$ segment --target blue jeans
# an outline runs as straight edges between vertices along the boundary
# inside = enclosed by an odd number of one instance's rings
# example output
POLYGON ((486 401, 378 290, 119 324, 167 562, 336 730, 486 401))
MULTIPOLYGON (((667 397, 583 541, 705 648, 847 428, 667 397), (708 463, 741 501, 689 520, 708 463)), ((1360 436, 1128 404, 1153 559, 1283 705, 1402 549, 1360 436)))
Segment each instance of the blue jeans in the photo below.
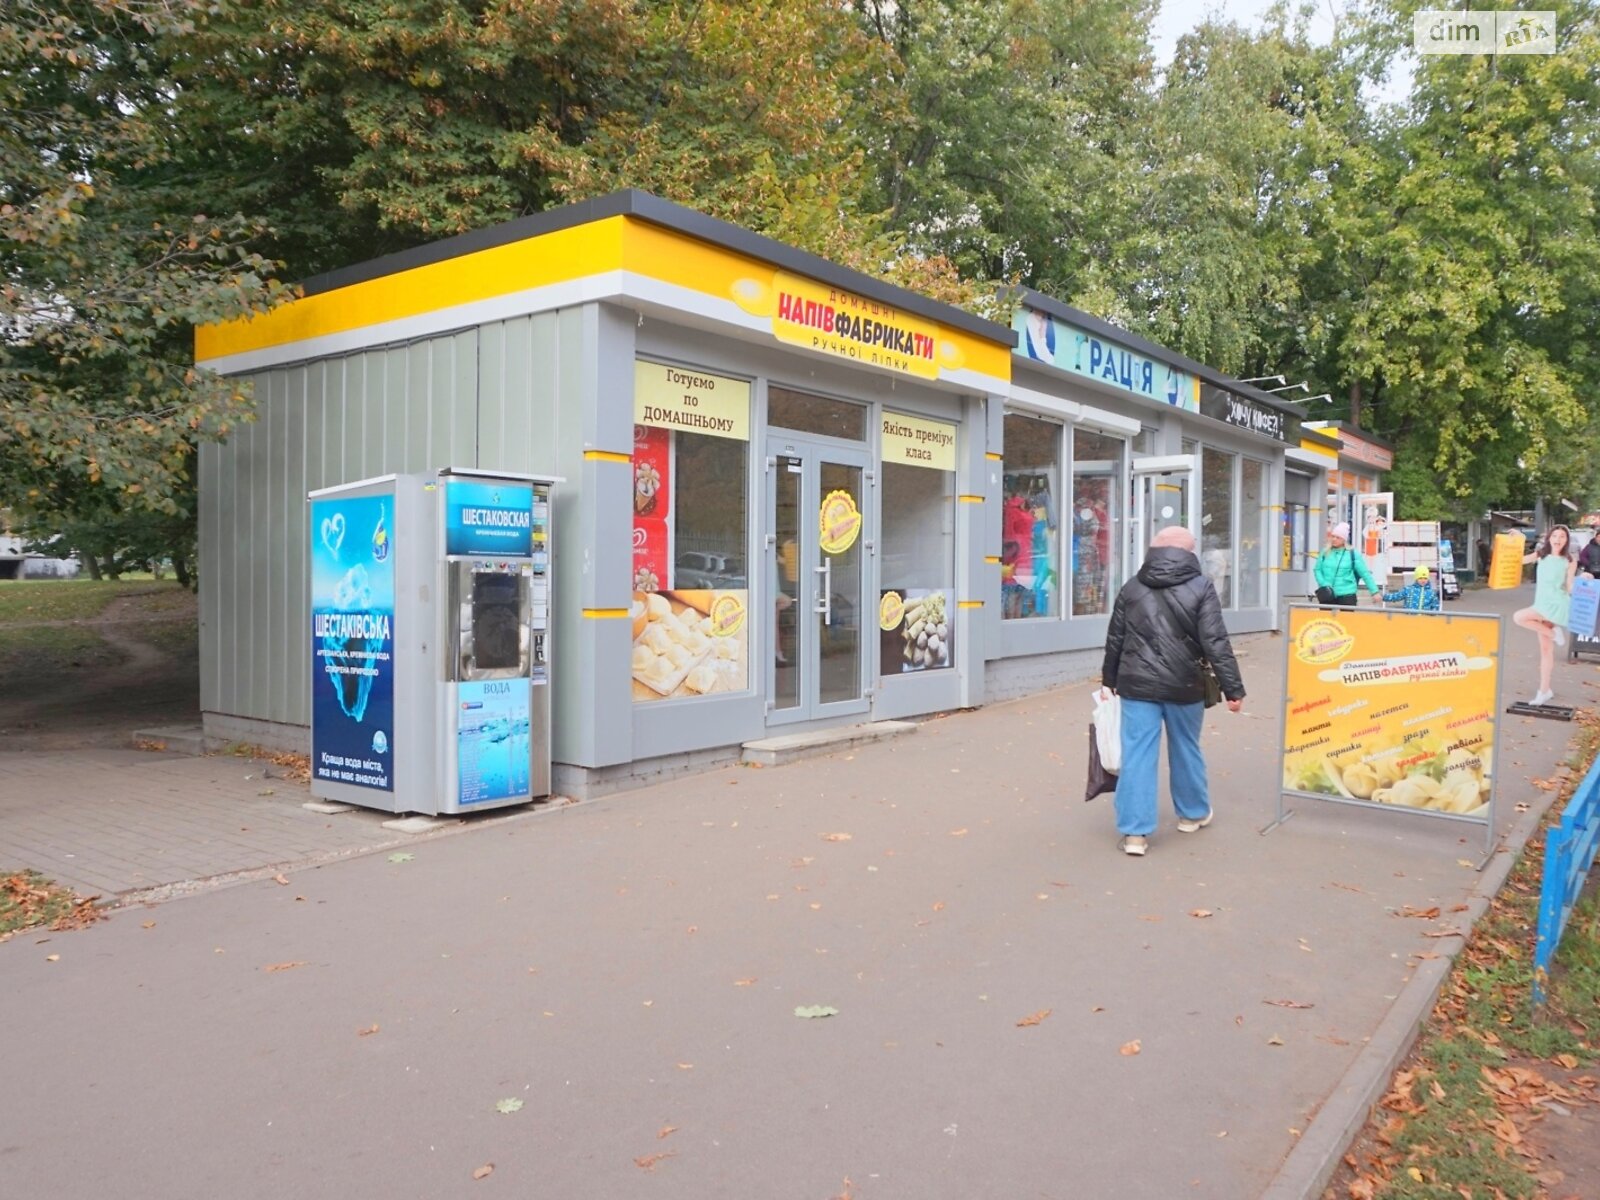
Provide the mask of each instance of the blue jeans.
POLYGON ((1162 724, 1166 725, 1170 791, 1178 816, 1200 821, 1211 811, 1205 765, 1199 741, 1204 711, 1203 702, 1187 704, 1121 699, 1121 732, 1122 766, 1114 793, 1118 833, 1125 835, 1150 835, 1156 831, 1158 790, 1157 773, 1162 724))

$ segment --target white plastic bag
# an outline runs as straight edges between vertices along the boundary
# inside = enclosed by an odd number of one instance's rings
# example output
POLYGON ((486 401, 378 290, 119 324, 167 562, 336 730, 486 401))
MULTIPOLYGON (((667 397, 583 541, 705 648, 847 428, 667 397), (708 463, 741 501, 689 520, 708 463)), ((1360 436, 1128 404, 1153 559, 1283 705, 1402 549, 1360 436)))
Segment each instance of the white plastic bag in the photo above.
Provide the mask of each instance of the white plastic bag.
POLYGON ((1120 723, 1121 719, 1120 698, 1103 687, 1095 690, 1092 720, 1101 762, 1105 769, 1112 772, 1119 772, 1121 763, 1120 723))

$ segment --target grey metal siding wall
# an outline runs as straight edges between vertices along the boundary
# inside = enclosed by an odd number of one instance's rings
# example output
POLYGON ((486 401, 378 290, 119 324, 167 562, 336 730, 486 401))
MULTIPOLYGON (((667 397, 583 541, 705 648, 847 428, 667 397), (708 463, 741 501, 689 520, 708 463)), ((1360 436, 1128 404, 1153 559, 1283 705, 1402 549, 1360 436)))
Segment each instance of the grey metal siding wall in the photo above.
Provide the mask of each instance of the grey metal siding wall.
POLYGON ((617 561, 603 571, 593 549, 612 522, 601 509, 618 507, 629 514, 628 464, 585 459, 586 449, 631 453, 631 375, 619 376, 614 360, 602 365, 602 344, 609 359, 620 359, 631 373, 631 326, 595 304, 482 325, 479 382, 478 464, 482 469, 557 475, 568 481, 555 489, 553 505, 554 593, 552 599, 551 659, 553 755, 557 762, 594 766, 627 759, 626 740, 598 730, 600 703, 597 658, 623 655, 617 677, 626 685, 627 622, 585 619, 584 610, 626 609, 630 601, 626 531, 616 535, 617 561), (601 414, 603 394, 628 399, 623 420, 606 422, 601 414), (597 741, 620 741, 623 751, 597 750, 597 741), (603 435, 596 432, 601 424, 616 426, 603 435), (623 641, 620 652, 612 644, 620 631, 623 641))
POLYGON ((225 444, 201 447, 201 702, 203 711, 296 725, 308 725, 309 659, 304 647, 308 615, 306 491, 390 473, 477 464, 478 332, 471 330, 414 343, 266 371, 252 377, 257 415, 225 444))

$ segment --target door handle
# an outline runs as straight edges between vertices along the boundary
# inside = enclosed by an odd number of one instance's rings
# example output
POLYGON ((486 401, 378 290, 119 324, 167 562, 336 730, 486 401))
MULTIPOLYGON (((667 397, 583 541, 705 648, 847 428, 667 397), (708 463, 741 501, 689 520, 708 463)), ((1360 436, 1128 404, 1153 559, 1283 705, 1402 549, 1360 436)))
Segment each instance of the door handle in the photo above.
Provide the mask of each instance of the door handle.
POLYGON ((824 617, 823 625, 831 625, 831 560, 825 557, 823 563, 814 569, 821 578, 821 589, 814 602, 814 612, 824 617))

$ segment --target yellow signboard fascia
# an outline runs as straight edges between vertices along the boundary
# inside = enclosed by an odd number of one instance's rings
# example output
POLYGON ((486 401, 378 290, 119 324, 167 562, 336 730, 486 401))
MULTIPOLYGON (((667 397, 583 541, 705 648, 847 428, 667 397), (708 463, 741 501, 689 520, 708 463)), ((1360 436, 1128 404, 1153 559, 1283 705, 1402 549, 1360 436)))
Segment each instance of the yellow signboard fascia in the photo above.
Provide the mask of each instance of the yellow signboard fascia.
MULTIPOLYGON (((933 370, 928 379, 958 368, 1009 383, 1012 346, 970 334, 840 289, 779 270, 770 264, 645 221, 629 220, 624 238, 624 266, 633 273, 734 303, 767 326, 778 339, 809 346, 816 331, 778 319, 780 283, 797 281, 815 301, 835 292, 845 298, 850 311, 872 316, 868 306, 901 315, 907 327, 935 337, 933 370), (779 329, 793 325, 789 337, 779 329)), ((867 362, 862 358, 846 355, 845 361, 867 362)))
POLYGON ((1337 464, 1338 454, 1338 448, 1326 445, 1308 438, 1303 438, 1298 448, 1305 452, 1317 455, 1333 464, 1337 464))
POLYGON ((636 424, 683 431, 743 441, 749 441, 751 388, 748 382, 694 369, 636 359, 635 368, 634 419, 636 424))
POLYGON ((195 329, 196 359, 201 362, 355 330, 618 269, 622 259, 625 218, 618 216, 513 242, 307 296, 253 317, 195 329))
POLYGON ((886 411, 881 419, 881 459, 885 464, 893 463, 953 472, 956 468, 956 439, 958 428, 956 424, 886 411))

